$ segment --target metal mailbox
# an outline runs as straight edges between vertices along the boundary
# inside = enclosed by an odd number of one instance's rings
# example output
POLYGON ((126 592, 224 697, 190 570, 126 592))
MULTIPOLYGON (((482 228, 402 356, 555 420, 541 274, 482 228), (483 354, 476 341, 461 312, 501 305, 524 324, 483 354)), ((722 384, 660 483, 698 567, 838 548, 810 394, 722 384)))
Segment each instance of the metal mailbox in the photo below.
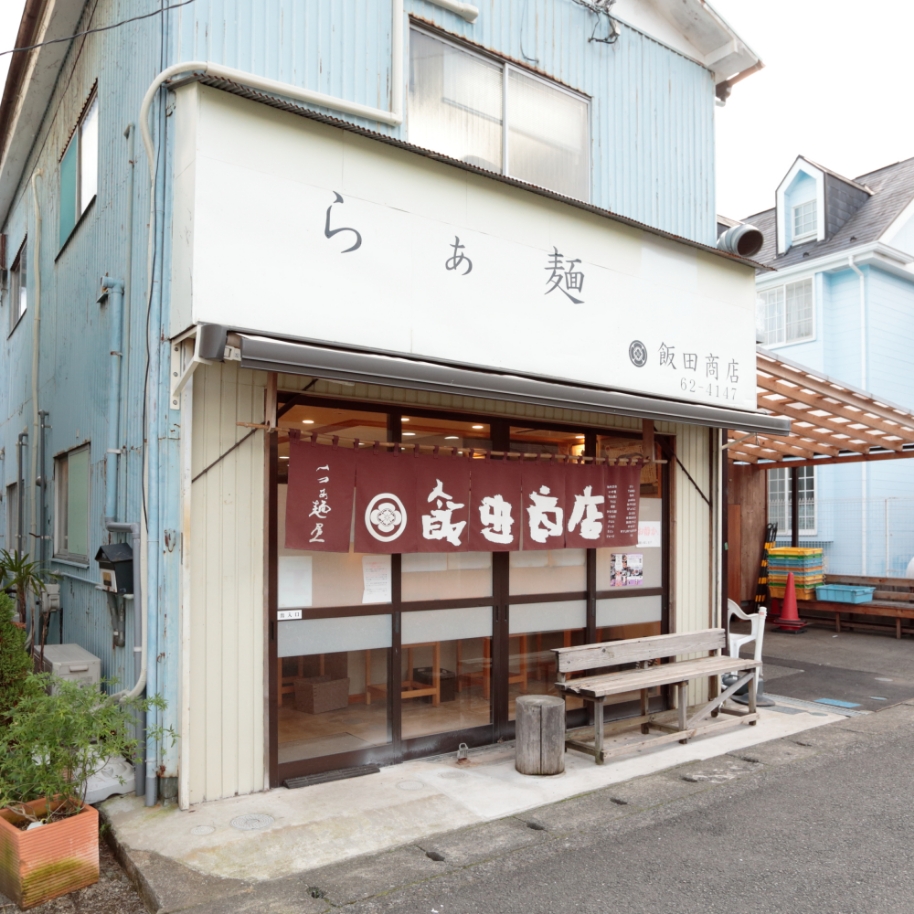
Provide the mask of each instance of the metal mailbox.
POLYGON ((100 589, 113 594, 133 594, 133 556, 132 547, 125 543, 115 543, 102 546, 98 551, 95 558, 99 565, 101 580, 100 589))

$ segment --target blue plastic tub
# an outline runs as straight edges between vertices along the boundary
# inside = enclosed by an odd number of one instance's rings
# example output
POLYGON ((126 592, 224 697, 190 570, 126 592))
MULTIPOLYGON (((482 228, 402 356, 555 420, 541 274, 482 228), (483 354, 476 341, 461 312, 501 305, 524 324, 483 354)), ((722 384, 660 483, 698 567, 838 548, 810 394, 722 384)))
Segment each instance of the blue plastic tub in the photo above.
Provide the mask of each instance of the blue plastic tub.
POLYGON ((857 604, 866 603, 872 600, 875 587, 856 586, 835 584, 816 586, 816 600, 857 604))

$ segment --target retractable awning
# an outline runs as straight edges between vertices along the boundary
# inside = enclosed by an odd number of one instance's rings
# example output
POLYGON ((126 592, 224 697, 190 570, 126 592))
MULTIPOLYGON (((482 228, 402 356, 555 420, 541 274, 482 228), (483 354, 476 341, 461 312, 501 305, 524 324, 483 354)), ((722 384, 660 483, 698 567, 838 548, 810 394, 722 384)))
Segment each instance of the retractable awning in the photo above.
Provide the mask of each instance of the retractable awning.
POLYGON ((772 414, 792 421, 790 433, 766 432, 743 426, 731 426, 731 440, 727 446, 731 460, 751 464, 760 469, 901 459, 914 456, 914 412, 759 348, 757 354, 758 404, 772 414))
POLYGON ((791 427, 789 418, 715 407, 611 390, 581 386, 558 379, 522 376, 464 365, 445 364, 378 353, 348 350, 241 333, 239 338, 241 367, 354 382, 377 384, 555 407, 609 413, 661 421, 679 422, 726 429, 737 427, 763 435, 786 435, 791 427))

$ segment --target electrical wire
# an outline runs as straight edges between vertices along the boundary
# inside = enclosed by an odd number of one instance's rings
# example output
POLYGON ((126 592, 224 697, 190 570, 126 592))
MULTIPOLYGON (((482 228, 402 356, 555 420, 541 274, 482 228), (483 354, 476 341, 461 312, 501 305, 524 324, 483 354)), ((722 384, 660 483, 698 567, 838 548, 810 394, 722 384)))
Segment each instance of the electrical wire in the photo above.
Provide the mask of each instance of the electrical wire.
POLYGON ((0 52, 0 56, 33 50, 38 48, 57 43, 68 42, 80 37, 114 29, 127 24, 156 16, 168 11, 189 5, 196 0, 183 0, 181 2, 160 8, 149 13, 140 15, 105 26, 86 30, 69 36, 52 39, 37 44, 15 48, 0 52))

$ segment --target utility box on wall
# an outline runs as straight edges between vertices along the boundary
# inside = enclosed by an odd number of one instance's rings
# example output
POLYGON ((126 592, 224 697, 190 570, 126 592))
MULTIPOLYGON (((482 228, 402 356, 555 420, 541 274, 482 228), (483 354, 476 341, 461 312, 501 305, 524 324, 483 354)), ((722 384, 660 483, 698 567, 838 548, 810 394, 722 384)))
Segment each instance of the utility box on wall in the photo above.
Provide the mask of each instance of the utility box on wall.
POLYGON ((58 678, 78 683, 85 687, 90 686, 99 687, 101 676, 100 659, 77 644, 63 644, 61 645, 46 645, 43 654, 43 672, 49 673, 58 678))
POLYGON ((100 589, 110 593, 119 594, 133 594, 133 556, 132 547, 125 543, 116 543, 102 546, 98 551, 95 558, 99 565, 101 580, 100 589))

